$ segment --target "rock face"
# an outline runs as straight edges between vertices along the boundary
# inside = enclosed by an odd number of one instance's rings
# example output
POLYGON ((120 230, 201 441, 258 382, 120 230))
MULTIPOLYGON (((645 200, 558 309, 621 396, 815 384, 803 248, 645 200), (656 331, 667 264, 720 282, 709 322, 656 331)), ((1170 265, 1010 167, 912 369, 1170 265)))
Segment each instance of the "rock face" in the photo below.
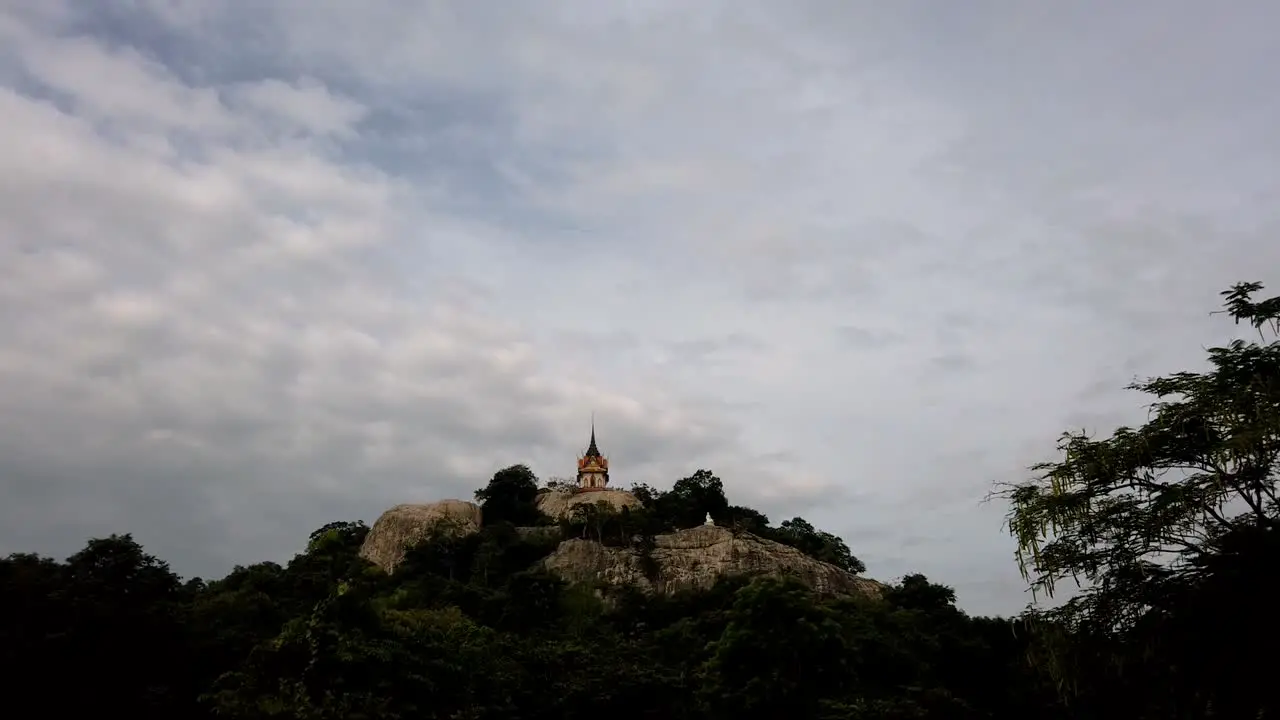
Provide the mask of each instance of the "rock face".
POLYGON ((536 500, 538 509, 551 518, 560 519, 572 513, 575 507, 585 504, 592 504, 602 501, 609 503, 616 511, 626 507, 640 507, 641 503, 635 496, 628 492, 620 490, 605 489, 578 493, 555 490, 540 494, 536 500))
POLYGON ((360 556, 377 565, 389 574, 404 559, 406 548, 420 540, 432 530, 464 534, 476 533, 481 527, 481 508, 474 503, 460 500, 446 500, 432 503, 396 505, 383 513, 372 526, 360 550, 360 556))
POLYGON ((657 537, 651 556, 655 565, 652 579, 646 574, 640 554, 632 549, 607 547, 593 541, 574 539, 564 541, 544 562, 545 567, 569 582, 603 582, 610 585, 633 585, 645 591, 669 594, 688 589, 708 589, 722 577, 764 575, 795 578, 818 593, 826 596, 845 595, 880 597, 881 585, 875 581, 856 576, 832 565, 815 560, 793 548, 746 533, 736 534, 718 526, 700 526, 657 537))

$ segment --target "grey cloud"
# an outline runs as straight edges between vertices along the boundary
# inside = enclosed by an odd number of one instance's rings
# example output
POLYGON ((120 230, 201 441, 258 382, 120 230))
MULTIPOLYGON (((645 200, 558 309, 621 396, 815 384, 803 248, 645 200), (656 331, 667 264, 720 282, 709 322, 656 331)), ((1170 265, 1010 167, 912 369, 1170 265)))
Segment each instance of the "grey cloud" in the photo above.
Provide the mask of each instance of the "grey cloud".
POLYGON ((949 353, 929 359, 929 365, 933 368, 941 372, 950 373, 957 373, 971 370, 977 367, 977 360, 970 355, 959 353, 949 353))
POLYGON ((876 349, 890 347, 904 341, 905 337, 896 331, 888 329, 876 329, 854 326, 844 326, 836 329, 837 335, 844 341, 858 348, 876 349))
POLYGON ((713 363, 720 359, 726 359, 736 354, 749 353, 765 348, 766 344, 761 340, 744 333, 735 332, 720 336, 706 337, 694 340, 683 340, 668 344, 668 350, 676 356, 678 362, 700 364, 713 363))

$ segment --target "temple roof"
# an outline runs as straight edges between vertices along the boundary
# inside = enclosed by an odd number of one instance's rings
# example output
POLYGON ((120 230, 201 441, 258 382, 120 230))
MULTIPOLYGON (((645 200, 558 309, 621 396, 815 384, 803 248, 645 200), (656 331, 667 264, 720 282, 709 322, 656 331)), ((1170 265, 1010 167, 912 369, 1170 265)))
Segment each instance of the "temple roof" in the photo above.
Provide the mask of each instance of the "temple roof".
POLYGON ((592 422, 590 442, 588 448, 584 457, 593 457, 597 458, 602 457, 597 446, 594 426, 594 422, 592 422))

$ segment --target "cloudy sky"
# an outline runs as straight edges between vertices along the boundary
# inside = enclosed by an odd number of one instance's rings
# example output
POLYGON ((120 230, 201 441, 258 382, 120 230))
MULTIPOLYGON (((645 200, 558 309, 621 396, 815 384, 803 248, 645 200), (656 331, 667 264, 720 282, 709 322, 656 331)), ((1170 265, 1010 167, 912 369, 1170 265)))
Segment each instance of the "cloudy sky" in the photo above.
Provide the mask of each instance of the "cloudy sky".
POLYGON ((1021 479, 1067 427, 1108 428, 1142 419, 1142 398, 1121 389, 1131 378, 1197 366, 1205 346, 1235 331, 1209 314, 1228 283, 1253 279, 1279 286, 1280 97, 1274 91, 1280 9, 1265 0, 1209 5, 1191 0, 900 2, 796 1, 497 2, 122 0, 0 0, 0 549, 66 556, 90 537, 128 531, 185 575, 219 576, 236 563, 288 559, 316 526, 335 519, 372 519, 393 503, 469 496, 498 467, 526 461, 543 477, 571 475, 593 411, 618 484, 666 485, 700 467, 718 472, 732 498, 780 520, 799 514, 844 537, 878 579, 918 571, 954 587, 972 612, 1015 612, 1026 603, 998 506, 980 503, 994 481, 1021 479))

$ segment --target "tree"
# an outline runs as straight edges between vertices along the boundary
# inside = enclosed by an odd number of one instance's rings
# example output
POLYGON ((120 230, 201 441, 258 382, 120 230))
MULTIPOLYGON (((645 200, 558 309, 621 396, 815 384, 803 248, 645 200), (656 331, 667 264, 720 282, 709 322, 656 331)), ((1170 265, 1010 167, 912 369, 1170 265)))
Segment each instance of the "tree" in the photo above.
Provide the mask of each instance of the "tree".
POLYGON ((91 697, 100 711, 151 711, 158 714, 184 716, 192 710, 193 700, 190 674, 184 669, 187 640, 181 581, 164 562, 145 552, 129 533, 90 540, 84 549, 69 557, 62 569, 60 587, 44 599, 55 604, 59 622, 45 629, 49 641, 46 646, 61 656, 56 669, 48 667, 78 692, 47 697, 47 707, 64 710, 74 707, 78 697, 91 697))
MULTIPOLYGON (((412 641, 422 645, 433 639, 421 632, 412 638, 393 632, 392 617, 377 615, 366 598, 338 586, 333 594, 316 604, 308 615, 290 620, 275 639, 258 647, 239 670, 225 675, 203 700, 220 715, 234 717, 332 718, 421 716, 453 699, 441 691, 456 689, 458 672, 448 659, 425 664, 411 654, 412 641)), ((424 656, 448 657, 441 648, 432 647, 435 652, 424 656)))
POLYGON ((326 524, 311 533, 309 537, 308 552, 314 552, 319 544, 339 545, 349 547, 359 548, 369 531, 369 527, 362 521, 335 521, 326 524))
POLYGON ((866 568, 862 561, 854 556, 841 538, 830 533, 818 530, 803 518, 797 517, 782 523, 777 530, 767 533, 770 538, 791 546, 818 560, 832 564, 854 574, 865 572, 866 568))
POLYGON ((486 487, 475 492, 475 499, 481 503, 484 524, 507 522, 520 526, 538 525, 544 517, 536 507, 536 498, 539 490, 537 477, 527 465, 520 464, 510 466, 496 472, 486 487))
POLYGON ((705 702, 715 709, 713 717, 755 718, 815 717, 823 697, 838 696, 848 678, 846 649, 840 627, 830 611, 816 604, 810 592, 793 581, 761 577, 738 591, 727 616, 728 624, 712 647, 712 655, 702 666, 705 702))
POLYGON ((662 493, 646 483, 633 483, 630 491, 632 495, 638 499, 644 506, 649 507, 653 505, 662 493))
POLYGON ((361 521, 338 521, 328 523, 311 533, 306 551, 294 557, 286 567, 287 583, 295 602, 294 612, 313 605, 327 596, 334 583, 359 577, 372 567, 370 563, 359 556, 359 550, 370 528, 361 521))
POLYGON ((671 491, 662 494, 655 499, 660 514, 676 529, 692 527, 702 524, 708 512, 714 519, 723 519, 728 511, 729 504, 725 495, 722 480, 709 470, 700 469, 692 475, 676 481, 671 491))
POLYGON ((905 575, 899 584, 886 588, 885 598, 899 607, 924 611, 935 611, 953 609, 956 598, 954 589, 949 587, 932 583, 924 576, 917 573, 905 575))
MULTIPOLYGON (((1251 298, 1263 286, 1246 282, 1224 292, 1226 313, 1238 323, 1247 322, 1258 332, 1259 342, 1238 341, 1209 349, 1206 372, 1180 372, 1135 383, 1128 388, 1154 397, 1147 422, 1138 428, 1120 427, 1108 437, 1095 438, 1084 432, 1064 432, 1058 446, 1061 458, 1034 466, 1036 479, 998 488, 994 495, 1011 502, 1006 524, 1018 544, 1017 561, 1033 592, 1052 597, 1059 583, 1073 579, 1083 589, 1060 607, 1035 614, 1044 624, 1106 646, 1128 660, 1144 656, 1130 647, 1137 638, 1154 638, 1149 628, 1185 614, 1213 581, 1217 558, 1234 551, 1241 557, 1259 555, 1228 548, 1253 547, 1274 533, 1277 520, 1277 457, 1280 452, 1280 342, 1265 340, 1280 331, 1280 297, 1256 302, 1251 298)), ((1052 652, 1054 670, 1063 680, 1070 674, 1069 653, 1052 652)), ((1214 704, 1211 690, 1197 691, 1197 713, 1214 704)), ((1182 690, 1204 678, 1182 677, 1176 687, 1182 690)), ((1254 618, 1262 628, 1272 626, 1269 620, 1254 618)), ((1252 655, 1238 647, 1232 656, 1252 655)))
POLYGON ((748 532, 756 534, 761 534, 769 528, 769 520, 767 516, 751 508, 740 506, 730 506, 727 510, 727 519, 729 527, 737 531, 748 532))

